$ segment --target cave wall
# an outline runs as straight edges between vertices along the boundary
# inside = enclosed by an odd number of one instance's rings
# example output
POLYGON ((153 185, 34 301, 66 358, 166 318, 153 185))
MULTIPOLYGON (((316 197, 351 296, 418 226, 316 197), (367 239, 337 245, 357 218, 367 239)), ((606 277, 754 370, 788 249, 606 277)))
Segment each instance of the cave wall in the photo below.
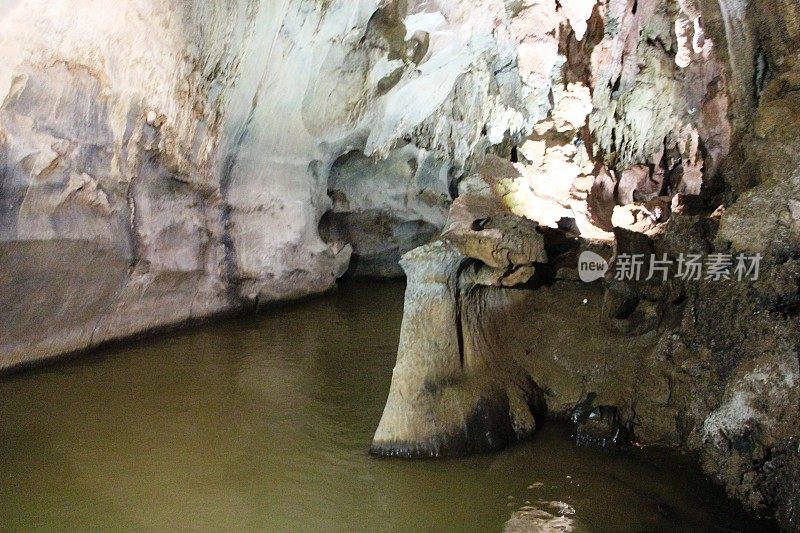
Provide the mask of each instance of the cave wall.
MULTIPOLYGON (((681 0, 537 1, 336 2, 232 0, 215 4, 158 0, 116 2, 9 0, 0 7, 0 257, 0 369, 96 345, 109 340, 223 312, 324 292, 346 271, 369 275, 399 275, 399 255, 437 235, 460 180, 479 166, 487 149, 502 152, 516 144, 519 175, 504 183, 507 204, 518 214, 553 227, 572 219, 584 236, 606 238, 617 206, 661 194, 665 179, 694 192, 712 179, 756 101, 757 53, 761 49, 767 74, 786 62, 793 25, 760 44, 738 3, 681 0)), ((764 23, 775 13, 754 6, 764 23)), ((793 4, 784 1, 785 20, 791 20, 793 4)))
MULTIPOLYGON (((574 24, 572 3, 519 2, 515 21, 527 20, 535 38, 519 44, 520 67, 543 60, 556 74, 533 129, 515 145, 509 161, 491 160, 462 183, 463 195, 473 194, 473 177, 500 198, 514 215, 538 222, 546 239, 556 227, 577 240, 577 250, 550 242, 548 263, 527 272, 516 292, 527 292, 530 300, 522 314, 515 304, 500 310, 477 299, 458 319, 461 338, 488 337, 481 352, 493 365, 472 361, 453 342, 437 344, 430 339, 447 338, 419 316, 441 313, 450 321, 454 303, 420 297, 432 285, 458 299, 453 279, 432 278, 429 263, 440 260, 446 273, 454 259, 429 247, 405 256, 408 271, 427 274, 407 295, 408 316, 391 393, 373 445, 375 453, 408 456, 447 455, 500 447, 528 435, 532 424, 516 424, 543 409, 553 416, 566 416, 590 395, 626 420, 640 443, 679 446, 698 453, 707 472, 752 509, 777 517, 786 531, 797 530, 800 513, 795 477, 800 461, 797 426, 800 415, 798 340, 800 184, 798 9, 795 2, 609 2, 584 10, 586 24, 574 24), (577 252, 591 249, 612 257, 611 242, 620 253, 762 255, 759 281, 713 280, 669 284, 604 282, 591 287, 578 281, 574 267, 564 268, 577 252), (486 325, 504 316, 507 329, 498 337, 486 325), (527 401, 509 403, 508 390, 522 390, 527 401), (630 215, 647 219, 647 224, 630 224, 630 215), (537 55, 526 56, 526 47, 536 44, 537 55)), ((465 215, 456 201, 449 216, 474 231, 466 243, 445 233, 443 247, 464 263, 488 265, 480 251, 493 219, 480 209, 465 215)), ((467 280, 466 294, 478 294, 484 281, 467 280)))
POLYGON ((230 49, 236 31, 244 33, 246 13, 222 6, 173 9, 156 2, 123 2, 111 8, 103 2, 11 2, 3 3, 0 44, 0 188, 0 255, 2 318, 0 369, 74 350, 162 325, 221 312, 232 306, 226 278, 223 208, 216 154, 237 52, 230 49), (201 20, 212 20, 206 33, 187 38, 184 32, 201 20), (238 29, 226 30, 228 20, 238 22, 238 29))
POLYGON ((89 347, 112 339, 233 310, 325 292, 348 269, 351 257, 376 239, 359 224, 367 239, 322 241, 319 227, 325 214, 345 204, 348 214, 372 213, 398 240, 398 246, 376 252, 378 265, 398 258, 400 247, 414 247, 444 221, 452 178, 458 177, 474 155, 531 125, 526 86, 516 66, 516 45, 510 38, 510 17, 503 2, 487 1, 468 6, 452 1, 381 6, 375 1, 333 2, 232 0, 212 3, 149 0, 124 2, 11 0, 0 7, 0 299, 0 370, 89 347), (363 154, 362 164, 351 171, 407 179, 408 168, 382 164, 381 160, 414 161, 418 183, 382 193, 366 202, 345 202, 328 181, 337 162, 350 153, 363 154), (414 205, 397 217, 406 194, 414 205), (406 157, 411 145, 417 156, 406 157))

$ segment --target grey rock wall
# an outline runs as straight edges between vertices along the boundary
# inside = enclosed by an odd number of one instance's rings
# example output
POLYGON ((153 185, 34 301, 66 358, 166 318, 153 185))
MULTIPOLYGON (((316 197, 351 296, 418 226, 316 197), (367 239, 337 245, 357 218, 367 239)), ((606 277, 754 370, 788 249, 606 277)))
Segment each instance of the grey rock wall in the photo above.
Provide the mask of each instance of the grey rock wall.
POLYGON ((237 309, 329 291, 356 256, 366 273, 395 274, 400 254, 434 237, 445 220, 451 180, 477 151, 525 128, 528 112, 521 94, 524 85, 514 65, 515 47, 500 35, 509 22, 503 2, 481 2, 468 8, 456 2, 438 2, 438 9, 378 4, 367 0, 330 2, 234 0, 213 3, 149 0, 133 2, 12 0, 0 7, 0 294, 0 370, 93 346, 116 338, 237 309), (325 213, 340 214, 342 195, 349 205, 343 214, 349 242, 320 238, 325 213), (364 203, 357 182, 372 179, 381 185, 364 203), (362 166, 333 168, 349 153, 361 154, 362 166), (392 163, 413 161, 419 168, 414 172, 392 163), (413 139, 417 155, 409 156, 408 139, 413 139), (389 224, 375 225, 376 216, 390 219, 389 224), (384 244, 386 230, 394 241, 384 244))

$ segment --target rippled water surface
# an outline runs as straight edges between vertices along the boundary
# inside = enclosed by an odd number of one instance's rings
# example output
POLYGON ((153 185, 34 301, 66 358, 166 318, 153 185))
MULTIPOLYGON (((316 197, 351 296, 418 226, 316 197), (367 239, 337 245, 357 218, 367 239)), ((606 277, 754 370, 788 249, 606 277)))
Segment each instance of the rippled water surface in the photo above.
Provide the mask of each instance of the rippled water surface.
POLYGON ((655 452, 613 453, 574 447, 560 425, 548 424, 534 440, 497 455, 458 460, 413 462, 372 458, 366 453, 386 399, 396 352, 402 312, 403 286, 350 284, 330 298, 269 311, 264 316, 229 321, 115 348, 85 359, 0 380, 0 530, 48 530, 377 531, 499 531, 516 510, 558 501, 578 531, 758 530, 766 525, 753 523, 715 488, 704 482, 688 460, 655 452))

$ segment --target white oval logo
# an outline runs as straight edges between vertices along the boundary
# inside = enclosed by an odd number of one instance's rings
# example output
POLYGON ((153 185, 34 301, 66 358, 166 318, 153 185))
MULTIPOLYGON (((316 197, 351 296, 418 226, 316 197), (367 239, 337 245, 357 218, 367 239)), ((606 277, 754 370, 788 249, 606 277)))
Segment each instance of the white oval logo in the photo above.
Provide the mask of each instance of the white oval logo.
POLYGON ((609 264, 604 258, 596 253, 589 251, 584 251, 579 258, 578 270, 581 281, 589 283, 602 279, 609 270, 609 264))

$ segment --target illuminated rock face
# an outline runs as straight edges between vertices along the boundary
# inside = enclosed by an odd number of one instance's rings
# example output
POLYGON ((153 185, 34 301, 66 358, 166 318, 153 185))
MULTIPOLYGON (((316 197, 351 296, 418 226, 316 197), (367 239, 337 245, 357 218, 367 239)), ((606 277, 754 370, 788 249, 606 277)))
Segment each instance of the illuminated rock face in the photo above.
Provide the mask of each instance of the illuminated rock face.
MULTIPOLYGON (((571 250, 562 242, 549 242, 544 279, 524 277, 511 292, 494 277, 481 278, 491 289, 473 289, 471 301, 452 289, 454 278, 431 275, 455 269, 430 247, 406 255, 410 283, 403 337, 389 401, 374 444, 375 452, 393 455, 439 455, 491 448, 527 434, 513 431, 517 413, 536 413, 537 401, 520 411, 509 407, 507 390, 522 390, 529 400, 541 393, 552 415, 565 415, 591 390, 635 427, 639 441, 666 444, 698 451, 707 472, 725 485, 731 495, 764 512, 775 512, 787 530, 796 530, 800 521, 796 475, 800 470, 798 381, 798 248, 800 241, 798 118, 800 27, 796 2, 600 2, 585 26, 573 24, 574 6, 559 8, 546 2, 517 2, 512 27, 519 38, 519 74, 548 88, 528 136, 514 143, 513 164, 486 158, 494 172, 491 190, 514 215, 540 223, 584 241, 571 250), (588 248, 587 239, 614 240, 617 253, 687 254, 735 253, 764 254, 763 270, 757 282, 699 280, 695 282, 578 284, 570 267, 571 254, 588 248), (460 309, 460 338, 480 338, 478 352, 492 363, 475 372, 457 356, 454 333, 436 328, 453 320, 460 309), (432 285, 439 289, 436 299, 422 296, 432 285), (521 315, 511 298, 526 299, 521 315), (492 330, 496 321, 503 323, 502 334, 492 330)), ((461 252, 453 261, 460 266, 474 259, 484 269, 491 264, 493 246, 512 234, 508 229, 482 243, 469 238, 490 226, 491 215, 473 221, 463 213, 483 203, 468 200, 478 170, 474 168, 452 208, 451 221, 472 221, 473 228, 460 222, 452 244, 461 252)), ((475 283, 459 276, 458 287, 475 283)))
POLYGON ((3 303, 0 369, 90 346, 106 340, 189 319, 202 317, 231 308, 232 297, 227 288, 224 209, 217 155, 236 56, 223 45, 235 37, 226 33, 222 20, 245 16, 219 7, 198 7, 196 12, 171 9, 156 2, 121 3, 6 1, 1 14, 0 67, 0 272, 0 293, 3 303), (201 18, 215 21, 204 35, 196 35, 193 42, 183 36, 186 28, 201 18), (218 38, 222 44, 200 52, 218 38))
MULTIPOLYGON (((242 0, 211 4, 156 0, 118 3, 14 0, 0 9, 0 117, 2 293, 12 311, 5 320, 0 368, 90 346, 109 339, 233 309, 324 292, 347 270, 360 275, 397 275, 399 255, 438 236, 458 180, 471 174, 491 146, 521 145, 517 177, 506 184, 516 212, 547 226, 573 218, 587 236, 607 237, 615 196, 606 194, 590 199, 601 175, 608 191, 635 165, 651 165, 655 182, 676 181, 674 192, 698 189, 700 168, 713 167, 726 150, 724 131, 706 127, 702 105, 719 111, 725 103, 724 79, 719 78, 711 41, 702 37, 695 7, 687 4, 677 12, 667 0, 642 1, 636 11, 627 2, 543 1, 414 2, 326 2, 242 0), (687 65, 683 72, 673 57, 679 47, 687 65), (47 325, 32 332, 26 325, 39 319, 47 325), (101 253, 114 268, 88 258, 101 253), (673 25, 681 24, 681 39, 672 38, 673 25), (82 279, 62 273, 93 272, 82 279), (54 301, 65 311, 51 314, 54 301)), ((712 116, 725 127, 725 112, 712 116)))
MULTIPOLYGON (((516 47, 500 35, 508 19, 503 2, 487 1, 467 9, 458 2, 442 2, 438 10, 378 6, 373 2, 236 1, 209 4, 148 0, 141 2, 46 2, 42 0, 14 0, 0 7, 0 232, 3 316, 1 369, 98 344, 102 341, 242 307, 324 292, 348 269, 349 259, 377 253, 377 264, 396 262, 398 255, 436 235, 446 216, 451 176, 458 176, 471 157, 510 133, 520 136, 528 123, 522 83, 515 66, 516 47), (369 204, 341 197, 356 214, 373 211, 394 221, 397 247, 371 249, 372 228, 355 225, 366 238, 349 243, 322 241, 319 221, 335 206, 328 193, 331 170, 346 153, 363 153, 366 178, 384 171, 385 181, 405 176, 395 168, 370 166, 379 159, 401 160, 408 149, 406 138, 414 138, 416 175, 424 187, 379 188, 369 204)), ((359 196, 353 181, 342 190, 359 196)))
POLYGON ((495 450, 530 436, 536 427, 534 413, 544 411, 542 395, 520 361, 515 358, 505 342, 510 323, 521 322, 531 305, 531 292, 522 290, 509 291, 502 288, 517 287, 529 281, 540 267, 548 262, 544 239, 536 223, 514 215, 492 190, 500 177, 495 171, 505 168, 507 173, 517 173, 510 163, 490 155, 482 171, 453 203, 442 240, 419 248, 405 255, 400 263, 407 274, 408 284, 398 358, 386 407, 373 442, 372 452, 381 455, 411 457, 440 457, 495 450))

